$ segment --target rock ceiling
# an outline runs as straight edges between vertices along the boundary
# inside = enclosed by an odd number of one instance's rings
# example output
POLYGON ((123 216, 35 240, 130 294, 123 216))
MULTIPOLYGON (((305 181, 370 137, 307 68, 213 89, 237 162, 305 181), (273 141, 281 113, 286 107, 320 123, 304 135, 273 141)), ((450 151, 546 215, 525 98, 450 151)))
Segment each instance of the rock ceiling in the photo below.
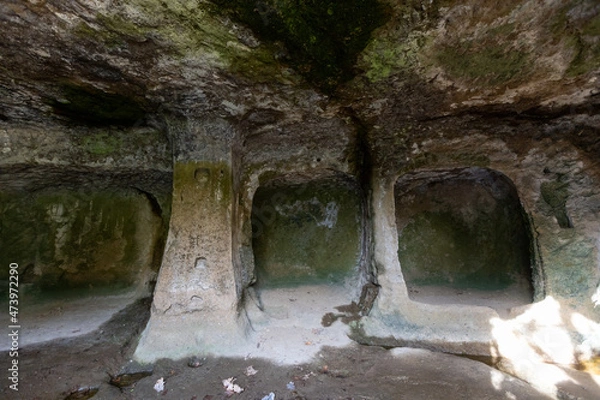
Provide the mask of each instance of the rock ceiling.
POLYGON ((158 116, 169 114, 192 116, 212 114, 236 120, 248 118, 256 125, 325 117, 352 110, 366 125, 398 125, 398 119, 428 120, 467 113, 490 113, 494 115, 558 116, 576 112, 594 115, 598 110, 600 51, 600 6, 594 1, 507 1, 499 8, 494 1, 387 0, 379 4, 372 0, 354 0, 342 6, 333 1, 294 2, 285 0, 239 1, 165 0, 3 0, 0 5, 0 22, 3 39, 0 45, 0 119, 7 123, 54 121, 67 124, 128 126, 151 122, 158 116))

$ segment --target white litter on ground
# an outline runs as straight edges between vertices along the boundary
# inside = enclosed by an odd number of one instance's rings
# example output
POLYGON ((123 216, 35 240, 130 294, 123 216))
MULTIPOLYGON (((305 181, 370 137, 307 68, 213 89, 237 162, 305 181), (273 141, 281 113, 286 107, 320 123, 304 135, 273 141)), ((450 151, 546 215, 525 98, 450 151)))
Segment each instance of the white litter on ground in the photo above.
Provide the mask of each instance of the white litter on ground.
POLYGON ((224 387, 227 394, 232 394, 236 393, 238 394, 244 391, 245 390, 238 385, 234 383, 236 379, 232 377, 222 381, 224 387))
POLYGON ((165 383, 164 378, 161 377, 161 378, 157 380, 154 386, 154 390, 159 393, 163 392, 165 390, 164 383, 165 383))
POLYGON ((259 372, 255 369, 254 369, 252 365, 246 368, 245 375, 248 376, 252 376, 257 374, 259 372))

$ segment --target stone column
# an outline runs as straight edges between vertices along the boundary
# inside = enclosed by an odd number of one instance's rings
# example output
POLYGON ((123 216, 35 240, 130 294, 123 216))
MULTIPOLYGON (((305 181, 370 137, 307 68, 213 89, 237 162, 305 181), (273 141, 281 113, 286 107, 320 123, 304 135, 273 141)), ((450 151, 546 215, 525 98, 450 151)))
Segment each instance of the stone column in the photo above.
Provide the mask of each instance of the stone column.
POLYGON ((226 349, 242 341, 242 330, 237 322, 237 299, 232 257, 232 201, 233 197, 231 147, 234 135, 231 126, 223 120, 191 121, 170 124, 171 135, 174 139, 174 160, 172 213, 165 251, 155 291, 150 321, 142 335, 134 356, 140 362, 151 362, 164 357, 176 359, 191 355, 228 353, 226 349))
POLYGON ((373 257, 377 274, 377 278, 380 288, 376 305, 377 310, 384 314, 392 314, 398 312, 409 300, 407 288, 402 273, 398 257, 398 242, 395 215, 394 180, 389 177, 374 180, 371 194, 373 207, 373 238, 374 242, 373 257))
POLYGON ((387 346, 418 346, 447 352, 485 355, 489 354, 491 346, 490 319, 499 315, 491 308, 454 305, 433 305, 412 301, 409 297, 398 256, 398 237, 395 216, 394 184, 397 178, 376 171, 372 186, 371 200, 373 217, 373 260, 379 286, 379 294, 368 316, 362 318, 355 333, 354 339, 362 343, 387 346))

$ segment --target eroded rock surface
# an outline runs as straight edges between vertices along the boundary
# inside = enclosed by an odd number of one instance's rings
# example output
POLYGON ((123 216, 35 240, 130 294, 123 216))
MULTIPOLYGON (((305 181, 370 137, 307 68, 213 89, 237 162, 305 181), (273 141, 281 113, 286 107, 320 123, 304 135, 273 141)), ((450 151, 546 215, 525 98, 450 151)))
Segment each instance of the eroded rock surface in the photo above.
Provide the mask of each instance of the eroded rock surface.
MULTIPOLYGON (((250 299, 260 295, 259 264, 274 262, 253 241, 252 221, 254 201, 271 188, 303 182, 347 181, 358 206, 352 228, 358 227, 357 247, 331 249, 328 238, 312 244, 317 265, 338 251, 337 260, 351 260, 357 270, 354 279, 344 279, 348 293, 359 295, 364 284, 380 287, 370 313, 352 324, 353 337, 361 342, 391 346, 410 344, 462 353, 518 359, 523 354, 537 361, 574 363, 594 356, 600 350, 599 314, 594 302, 600 282, 598 235, 600 228, 600 140, 600 6, 593 0, 553 1, 420 1, 374 0, 294 2, 287 0, 242 1, 164 0, 3 0, 0 4, 0 154, 1 243, 23 243, 22 251, 13 246, 2 263, 20 262, 39 287, 53 280, 87 285, 146 282, 150 288, 157 278, 152 316, 139 344, 138 358, 183 357, 227 348, 229 353, 245 350, 256 311, 246 312, 250 299), (395 186, 402 178, 471 168, 492 170, 511 181, 527 230, 530 277, 533 304, 506 311, 511 318, 499 320, 497 311, 486 306, 430 305, 410 299, 398 253, 395 186), (26 219, 47 220, 40 230, 20 229, 26 219), (513 336, 524 348, 501 341, 513 336), (522 353, 501 354, 509 348, 522 349, 522 353), (67 257, 64 249, 82 254, 67 257)), ((312 215, 300 210, 288 218, 299 221, 312 215)))

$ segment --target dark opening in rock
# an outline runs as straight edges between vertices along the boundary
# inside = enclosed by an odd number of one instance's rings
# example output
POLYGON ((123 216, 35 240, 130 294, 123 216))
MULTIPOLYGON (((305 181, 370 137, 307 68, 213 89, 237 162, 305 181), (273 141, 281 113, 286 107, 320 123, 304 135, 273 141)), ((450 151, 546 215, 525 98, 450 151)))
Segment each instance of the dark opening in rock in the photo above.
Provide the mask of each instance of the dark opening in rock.
POLYGON ((425 302, 485 305, 503 309, 532 302, 531 269, 531 234, 516 189, 511 181, 502 173, 482 168, 468 168, 457 170, 413 173, 405 175, 398 180, 395 187, 396 217, 399 242, 398 255, 411 298, 425 302))
MULTIPOLYGON (((107 293, 129 290, 149 284, 148 280, 154 275, 162 248, 162 215, 157 214, 148 196, 133 190, 121 189, 91 191, 51 188, 32 193, 0 192, 0 244, 5 251, 0 255, 3 264, 7 265, 17 260, 21 266, 21 271, 30 292, 53 291, 64 294, 67 290, 78 290, 89 291, 93 288, 107 293)), ((8 280, 8 268, 0 276, 0 280, 8 280)))
POLYGON ((54 113, 66 117, 75 122, 93 126, 104 126, 115 125, 122 126, 143 125, 144 119, 146 113, 142 104, 138 100, 133 97, 128 97, 118 93, 107 93, 90 86, 79 85, 71 83, 65 83, 60 88, 63 97, 59 99, 48 99, 47 102, 52 106, 54 113))

